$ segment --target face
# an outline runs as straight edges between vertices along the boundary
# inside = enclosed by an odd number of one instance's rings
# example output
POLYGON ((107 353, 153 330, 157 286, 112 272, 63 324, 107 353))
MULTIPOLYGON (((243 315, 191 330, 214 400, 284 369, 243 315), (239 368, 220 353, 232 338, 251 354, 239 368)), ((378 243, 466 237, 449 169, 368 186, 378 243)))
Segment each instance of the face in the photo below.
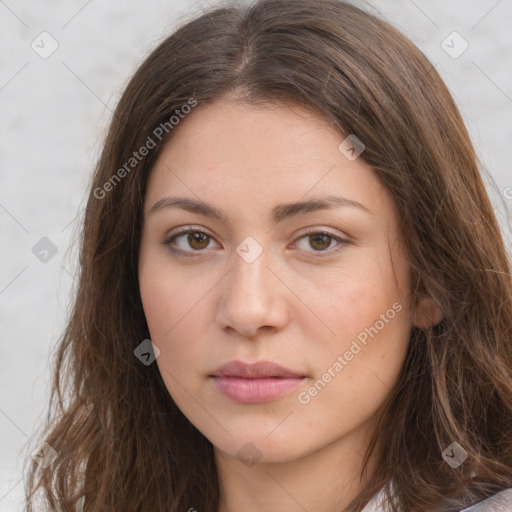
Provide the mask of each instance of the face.
POLYGON ((340 145, 346 136, 315 113, 297 106, 258 107, 219 101, 195 108, 182 123, 152 169, 144 203, 144 220, 139 263, 140 292, 151 338, 160 351, 156 362, 170 395, 185 415, 224 456, 257 458, 263 462, 287 462, 306 456, 350 435, 372 420, 395 383, 404 361, 412 325, 409 271, 398 235, 398 220, 393 201, 362 157, 354 159, 355 153, 340 145), (283 366, 289 373, 264 365, 254 374, 242 365, 263 361, 283 366), (234 360, 243 364, 222 376, 217 368, 234 360), (318 207, 328 197, 341 198, 329 207, 318 207), (311 201, 310 207, 282 206, 311 201), (208 208, 200 208, 196 202, 206 203, 208 208))

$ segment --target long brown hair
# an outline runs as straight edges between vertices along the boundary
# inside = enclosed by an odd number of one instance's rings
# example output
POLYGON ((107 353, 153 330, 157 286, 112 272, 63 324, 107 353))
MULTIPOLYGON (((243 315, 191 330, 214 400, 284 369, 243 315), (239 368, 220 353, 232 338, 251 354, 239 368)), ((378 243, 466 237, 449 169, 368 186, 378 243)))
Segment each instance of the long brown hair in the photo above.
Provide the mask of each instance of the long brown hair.
POLYGON ((221 97, 257 105, 274 102, 295 103, 312 108, 338 126, 341 134, 355 134, 365 145, 363 157, 392 196, 400 215, 400 233, 408 255, 415 297, 431 296, 443 312, 442 322, 424 329, 413 327, 404 368, 381 412, 380 424, 366 454, 379 453, 378 468, 347 510, 359 512, 378 490, 385 486, 393 511, 421 512, 456 510, 512 485, 512 302, 511 267, 492 205, 484 188, 475 151, 455 103, 440 76, 419 49, 386 22, 350 4, 335 0, 262 0, 245 6, 222 5, 185 22, 149 55, 130 80, 116 108, 91 184, 80 239, 80 272, 70 316, 58 346, 48 419, 36 445, 46 441, 58 454, 47 469, 27 456, 26 511, 32 511, 31 501, 40 490, 45 504, 55 511, 184 511, 217 512, 220 487, 211 444, 181 413, 167 391, 156 364, 144 366, 133 352, 149 335, 138 288, 138 259, 145 187, 154 162, 173 133, 170 118, 177 115, 186 124, 184 104, 200 106, 221 97), (467 454, 467 460, 455 469, 443 459, 442 453, 455 441, 467 454), (147 155, 133 162, 133 152, 150 142, 154 142, 147 155))

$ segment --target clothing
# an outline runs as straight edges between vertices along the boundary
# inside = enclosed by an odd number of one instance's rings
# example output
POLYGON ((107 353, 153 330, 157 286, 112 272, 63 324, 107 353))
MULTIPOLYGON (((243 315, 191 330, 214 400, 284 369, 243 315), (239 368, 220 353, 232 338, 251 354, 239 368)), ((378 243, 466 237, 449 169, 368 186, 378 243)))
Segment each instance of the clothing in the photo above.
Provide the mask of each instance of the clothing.
POLYGON ((493 496, 478 504, 476 504, 465 509, 460 512, 512 512, 512 488, 503 491, 493 496))
MULTIPOLYGON (((512 512, 512 488, 503 491, 479 503, 466 508, 459 512, 512 512)), ((382 503, 385 494, 382 489, 367 505, 362 512, 387 512, 387 507, 384 507, 382 503)))

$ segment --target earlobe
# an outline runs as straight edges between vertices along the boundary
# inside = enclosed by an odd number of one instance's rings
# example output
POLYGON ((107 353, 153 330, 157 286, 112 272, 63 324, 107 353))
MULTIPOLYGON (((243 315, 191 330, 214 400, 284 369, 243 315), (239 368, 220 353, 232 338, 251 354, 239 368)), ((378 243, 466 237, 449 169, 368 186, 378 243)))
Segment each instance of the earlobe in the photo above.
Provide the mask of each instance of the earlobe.
POLYGON ((425 297, 418 300, 417 303, 414 316, 413 325, 421 329, 426 329, 438 324, 443 318, 443 314, 441 309, 432 297, 425 297))

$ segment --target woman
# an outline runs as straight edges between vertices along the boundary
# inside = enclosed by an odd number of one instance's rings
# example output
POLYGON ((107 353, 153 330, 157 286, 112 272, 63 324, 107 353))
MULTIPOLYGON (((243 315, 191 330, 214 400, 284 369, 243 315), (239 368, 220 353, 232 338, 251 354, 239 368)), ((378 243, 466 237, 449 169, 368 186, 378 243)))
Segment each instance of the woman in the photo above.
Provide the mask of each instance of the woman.
POLYGON ((184 25, 157 47, 135 73, 118 104, 91 186, 81 238, 81 274, 71 317, 63 335, 55 367, 53 398, 58 405, 41 438, 55 453, 51 464, 32 463, 27 481, 27 501, 40 489, 51 510, 196 511, 221 512, 266 510, 433 512, 479 510, 511 510, 512 464, 512 297, 509 261, 467 131, 446 86, 422 52, 387 23, 351 5, 334 0, 262 0, 249 6, 216 8, 184 25))

